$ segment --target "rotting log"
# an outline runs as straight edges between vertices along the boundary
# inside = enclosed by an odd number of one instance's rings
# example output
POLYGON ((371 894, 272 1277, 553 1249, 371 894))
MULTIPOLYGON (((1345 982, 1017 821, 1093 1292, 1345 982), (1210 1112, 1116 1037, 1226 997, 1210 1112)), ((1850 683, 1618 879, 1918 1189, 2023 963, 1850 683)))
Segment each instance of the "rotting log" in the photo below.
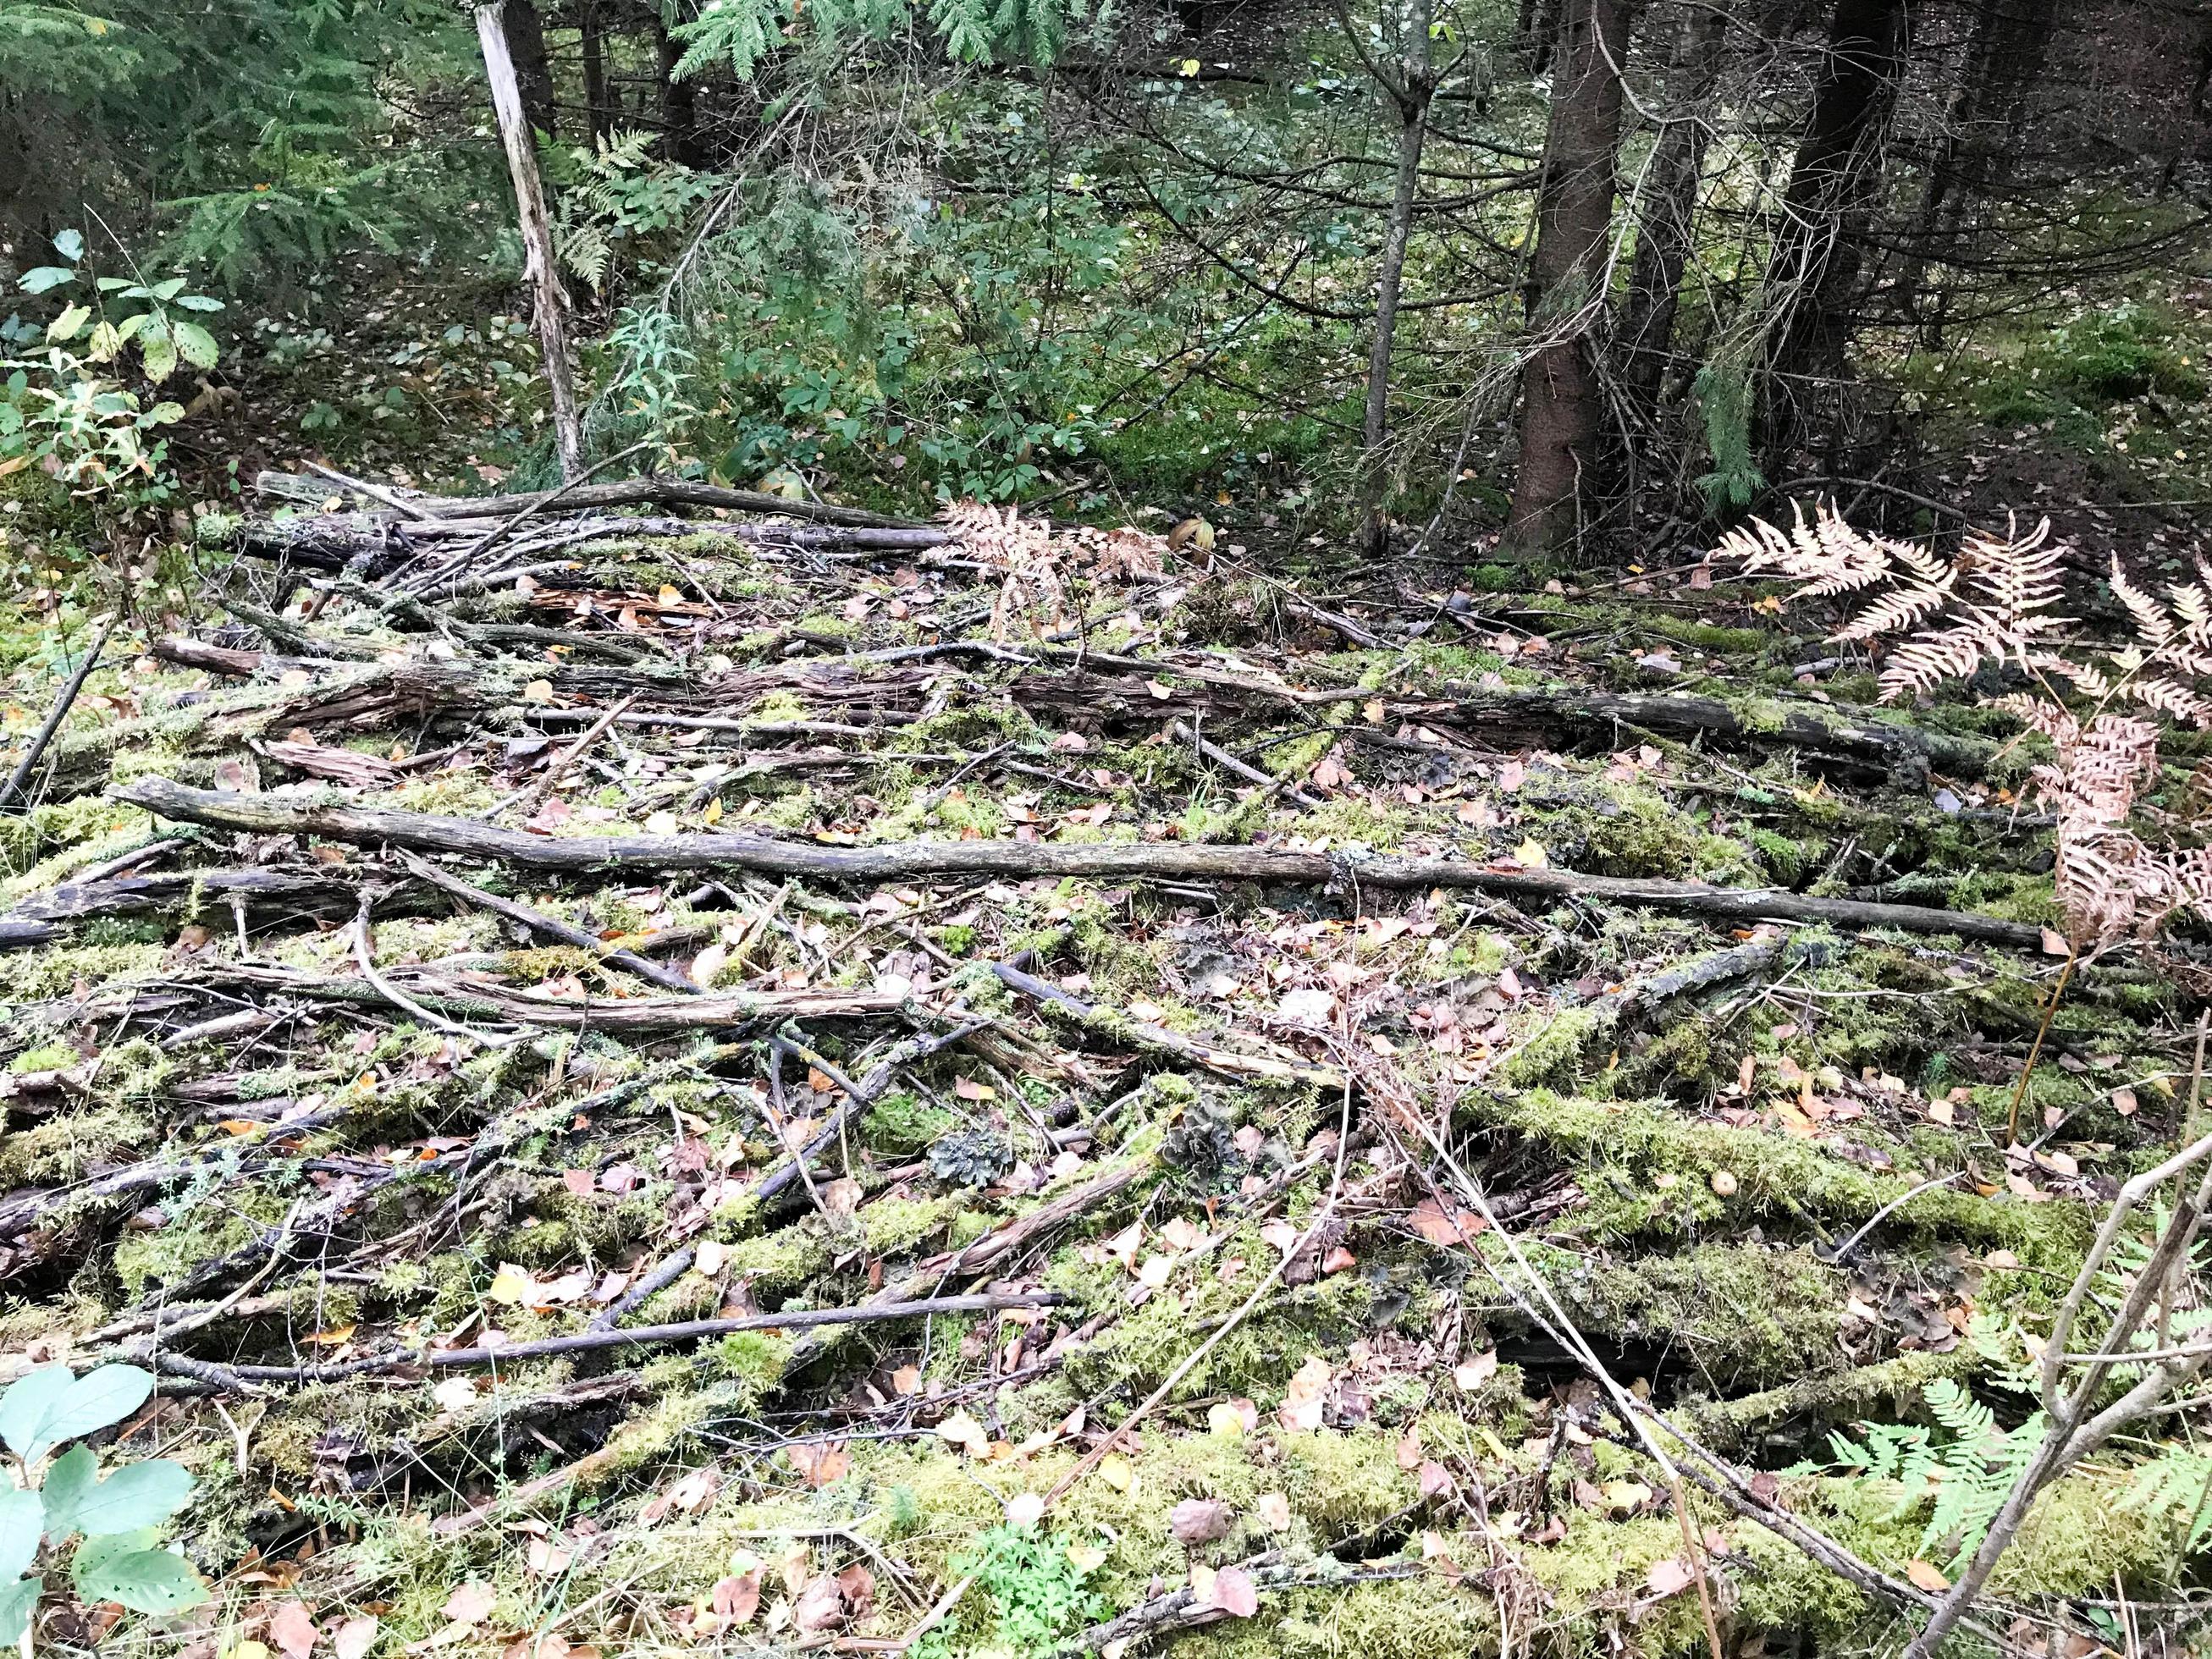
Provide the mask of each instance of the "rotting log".
POLYGON ((1473 890, 1510 900, 1552 903, 1578 899, 1683 912, 1747 925, 1765 920, 1942 934, 2018 949, 2041 950, 2041 929, 1976 914, 1813 896, 1769 888, 1724 888, 1693 882, 1608 877, 1483 863, 1457 857, 1349 854, 1218 845, 913 841, 866 847, 834 847, 723 833, 554 839, 458 818, 330 802, 201 789, 151 776, 112 789, 111 797, 170 819, 260 834, 302 834, 362 846, 388 845, 512 863, 524 867, 605 875, 629 872, 749 872, 799 879, 876 884, 940 876, 1249 882, 1296 885, 1473 890))
POLYGON ((1877 717, 1865 711, 1790 698, 1742 706, 1686 692, 1612 693, 1585 688, 1555 690, 1455 690, 1449 696, 1385 701, 1390 717, 1435 726, 1471 729, 1492 737, 1523 731, 1567 730, 1626 746, 1638 730, 1680 738, 1717 740, 1735 747, 1789 749, 1913 787, 1924 785, 1931 771, 1968 780, 1981 777, 2001 749, 1997 743, 1877 717))
MULTIPOLYGON (((564 512, 635 505, 689 506, 769 514, 823 524, 865 528, 924 528, 915 520, 857 508, 719 486, 695 480, 649 476, 555 490, 483 497, 420 497, 406 503, 421 518, 508 517, 545 505, 557 494, 557 504, 564 512)), ((256 493, 283 499, 323 501, 343 490, 328 481, 264 471, 255 478, 256 493)))

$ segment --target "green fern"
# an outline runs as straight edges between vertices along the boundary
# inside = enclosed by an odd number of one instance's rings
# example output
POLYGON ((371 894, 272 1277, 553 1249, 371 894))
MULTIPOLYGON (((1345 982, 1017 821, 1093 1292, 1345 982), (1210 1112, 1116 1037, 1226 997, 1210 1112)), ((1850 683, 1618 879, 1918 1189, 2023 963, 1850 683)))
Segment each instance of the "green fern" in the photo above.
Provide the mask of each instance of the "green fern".
POLYGON ((2045 1436, 2048 1419, 2039 1411, 2009 1432, 1998 1426, 1993 1412, 1954 1378, 1938 1378, 1925 1386, 1923 1396, 1936 1426, 1870 1423, 1858 1425, 1858 1439, 1831 1434, 1832 1468, 1863 1478, 1896 1483, 1904 1489, 1894 1514, 1903 1516, 1933 1495, 1933 1507, 1917 1547, 1927 1557, 1948 1544, 1953 1567, 1978 1547, 1998 1510, 2045 1436))
POLYGON ((2212 1452, 2169 1446, 2158 1458, 2136 1470, 2121 1502, 2123 1508, 2166 1516, 2186 1527, 2184 1553, 2195 1555, 2212 1542, 2212 1452))

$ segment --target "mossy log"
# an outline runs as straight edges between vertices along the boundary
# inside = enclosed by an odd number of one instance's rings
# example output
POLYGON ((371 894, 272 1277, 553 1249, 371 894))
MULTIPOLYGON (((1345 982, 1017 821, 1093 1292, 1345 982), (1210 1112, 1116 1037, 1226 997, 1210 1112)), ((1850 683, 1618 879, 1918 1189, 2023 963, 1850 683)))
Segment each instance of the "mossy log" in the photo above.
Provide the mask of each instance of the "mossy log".
POLYGON ((2029 950, 2041 949, 2040 929, 1969 913, 1822 898, 1771 889, 1723 888, 1696 882, 1594 876, 1553 869, 1501 866, 1445 856, 1361 856, 1234 846, 1124 843, 1067 845, 1018 842, 913 841, 863 847, 832 847, 732 834, 552 839, 462 819, 399 811, 200 789, 152 776, 115 788, 112 798, 171 819, 256 833, 308 835, 362 846, 387 845, 585 874, 611 875, 625 872, 738 871, 842 883, 880 883, 942 875, 1237 882, 1304 885, 1468 890, 1547 905, 1572 898, 1673 910, 1745 924, 1771 921, 1821 923, 1842 928, 1887 927, 2029 950))

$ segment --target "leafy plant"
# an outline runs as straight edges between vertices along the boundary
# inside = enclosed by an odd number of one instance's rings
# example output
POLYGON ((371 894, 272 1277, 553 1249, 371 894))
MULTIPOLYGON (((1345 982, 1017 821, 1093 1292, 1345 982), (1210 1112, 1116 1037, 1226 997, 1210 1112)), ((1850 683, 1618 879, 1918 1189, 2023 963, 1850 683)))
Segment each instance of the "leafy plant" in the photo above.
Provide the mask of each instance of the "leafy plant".
POLYGON ((2000 1429, 1991 1410, 1955 1380, 1946 1376, 1926 1384, 1923 1395, 1936 1425, 1869 1424, 1859 1425, 1859 1440, 1835 1431, 1829 1441, 1834 1464, 1872 1479, 1901 1483, 1906 1490, 1896 1512, 1905 1514, 1933 1492, 1934 1505, 1917 1547, 1924 1554, 1948 1543, 1948 1558, 1955 1563, 1977 1550, 2009 1491, 2045 1437, 2049 1422, 2040 1411, 2011 1431, 2000 1429))
POLYGON ((629 130, 601 137, 594 146, 576 146, 551 153, 546 171, 556 189, 556 245, 562 263, 595 289, 605 290, 618 253, 635 255, 655 238, 683 228, 692 210, 715 194, 720 179, 649 153, 659 135, 642 130, 629 130))
POLYGON ((992 1630, 980 1640, 956 1641, 946 1626, 933 1630, 915 1650, 918 1659, 950 1659, 952 1654, 987 1650, 1018 1659, 1043 1659, 1060 1650, 1067 1638, 1111 1611, 1105 1598, 1084 1587, 1088 1572, 1066 1550, 1031 1528, 1003 1523, 981 1532, 973 1550, 957 1558, 951 1565, 954 1574, 970 1576, 992 1610, 992 1630))
POLYGON ((0 1396, 0 1438, 15 1458, 18 1487, 0 1492, 0 1644, 13 1644, 24 1638, 46 1584, 45 1576, 29 1574, 44 1547, 50 1561, 76 1539, 68 1565, 76 1592, 86 1601, 117 1601, 137 1612, 174 1613, 206 1600, 206 1588, 183 1557, 159 1546, 160 1527, 187 1502, 195 1483, 190 1473, 173 1460, 150 1459, 126 1464, 101 1479, 96 1453, 81 1443, 54 1457, 55 1449, 122 1420, 149 1396, 155 1379, 141 1368, 112 1364, 77 1376, 66 1364, 44 1368, 22 1376, 0 1396))
MULTIPOLYGON (((212 370, 220 357, 220 344, 204 326, 182 313, 221 312, 223 303, 207 295, 185 292, 187 278, 175 276, 151 284, 135 273, 132 276, 100 276, 91 278, 93 292, 80 300, 73 291, 68 305, 46 328, 45 337, 51 343, 69 344, 84 335, 83 358, 102 364, 124 359, 135 347, 147 378, 159 386, 182 363, 212 370)), ((65 287, 82 292, 84 241, 82 234, 71 228, 57 236, 53 246, 67 264, 34 267, 19 278, 19 289, 27 295, 39 295, 65 287)))

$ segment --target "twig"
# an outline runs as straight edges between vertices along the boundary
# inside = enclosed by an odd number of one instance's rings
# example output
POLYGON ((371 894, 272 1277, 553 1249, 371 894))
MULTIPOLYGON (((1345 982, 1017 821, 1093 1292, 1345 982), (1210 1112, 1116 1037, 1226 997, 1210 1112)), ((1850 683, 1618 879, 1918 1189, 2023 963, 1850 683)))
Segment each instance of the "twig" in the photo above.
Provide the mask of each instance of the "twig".
MULTIPOLYGON (((225 1368, 242 1382, 311 1383, 417 1368, 441 1370, 507 1364, 520 1360, 618 1347, 702 1340, 754 1330, 795 1329, 1062 1305, 1067 1299, 1057 1293, 1040 1291, 936 1297, 918 1301, 719 1318, 620 1329, 593 1330, 489 1347, 413 1350, 319 1365, 280 1366, 243 1364, 225 1368)), ((158 1366, 169 1367, 177 1357, 163 1352, 154 1358, 158 1366)))
POLYGON ((411 874, 467 903, 508 918, 534 933, 591 951, 600 959, 665 988, 689 996, 701 995, 702 988, 682 973, 626 950, 607 951, 604 942, 591 933, 518 902, 485 891, 417 855, 401 850, 400 858, 411 874))
POLYGON ((103 624, 73 674, 60 690, 46 718, 9 777, 0 787, 0 807, 13 801, 56 734, 101 654, 109 637, 121 620, 120 615, 110 617, 103 624))

